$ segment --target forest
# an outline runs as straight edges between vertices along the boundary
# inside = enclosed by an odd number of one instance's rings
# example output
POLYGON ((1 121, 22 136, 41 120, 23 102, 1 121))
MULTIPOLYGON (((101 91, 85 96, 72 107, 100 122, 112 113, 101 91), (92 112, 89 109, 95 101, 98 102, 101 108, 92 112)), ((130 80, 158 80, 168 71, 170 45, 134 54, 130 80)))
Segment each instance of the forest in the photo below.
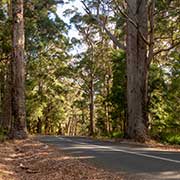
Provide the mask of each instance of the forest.
POLYGON ((0 0, 0 138, 5 137, 21 139, 25 138, 30 134, 85 136, 115 138, 127 138, 142 142, 152 139, 165 143, 174 144, 180 144, 180 0, 174 0, 75 0, 10 0, 0 0))

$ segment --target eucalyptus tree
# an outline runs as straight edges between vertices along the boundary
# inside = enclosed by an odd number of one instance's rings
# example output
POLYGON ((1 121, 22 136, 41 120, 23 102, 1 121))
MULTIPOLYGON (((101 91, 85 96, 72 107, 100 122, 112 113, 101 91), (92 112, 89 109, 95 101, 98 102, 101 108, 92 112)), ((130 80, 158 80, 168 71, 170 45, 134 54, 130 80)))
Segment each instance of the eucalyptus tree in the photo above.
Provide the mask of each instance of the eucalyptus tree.
POLYGON ((23 138, 27 137, 26 121, 25 100, 25 71, 24 50, 24 44, 25 40, 24 33, 24 5, 23 0, 11 0, 12 12, 13 23, 12 28, 12 50, 11 71, 11 98, 12 116, 12 120, 11 118, 12 124, 10 134, 11 138, 23 138))
POLYGON ((76 13, 71 20, 72 23, 74 23, 78 31, 81 36, 81 42, 83 43, 86 50, 79 56, 76 58, 78 66, 80 77, 84 83, 82 87, 85 91, 85 92, 89 97, 89 108, 90 130, 90 135, 94 134, 94 132, 100 134, 102 133, 107 134, 107 131, 110 131, 111 127, 110 118, 110 105, 108 100, 107 102, 107 97, 109 96, 112 82, 112 64, 111 59, 112 45, 109 40, 104 30, 97 25, 92 18, 87 15, 80 14, 76 13))
MULTIPOLYGON (((155 35, 157 32, 154 22, 158 20, 158 17, 160 17, 162 21, 166 21, 163 16, 159 16, 159 10, 162 14, 166 14, 169 16, 171 13, 167 10, 162 11, 158 8, 166 7, 170 7, 178 4, 178 1, 169 1, 165 2, 159 1, 155 2, 154 0, 147 1, 143 0, 136 0, 134 1, 129 0, 125 1, 82 1, 86 12, 99 26, 103 28, 115 45, 119 48, 125 50, 126 54, 126 64, 127 86, 126 92, 127 96, 127 127, 126 132, 128 137, 133 138, 139 141, 144 141, 148 138, 147 134, 148 126, 148 73, 153 57, 154 57, 163 52, 168 52, 178 46, 179 42, 176 37, 172 43, 170 43, 169 47, 163 48, 155 40, 155 35), (111 29, 103 22, 107 21, 112 16, 117 20, 120 16, 126 20, 126 43, 123 44, 124 38, 118 39, 111 29), (110 16, 105 12, 110 12, 110 16)), ((124 31, 124 26, 120 27, 120 31, 124 31)), ((175 31, 173 27, 171 31, 173 35, 175 31)), ((161 45, 164 42, 161 37, 160 41, 161 45)), ((175 20, 177 16, 170 20, 172 21, 175 20)), ((177 9, 173 12, 177 11, 178 7, 177 9)))
POLYGON ((97 1, 99 2, 93 4, 89 2, 88 6, 83 0, 86 11, 106 32, 117 46, 126 50, 127 57, 126 64, 127 70, 126 68, 127 78, 127 104, 128 110, 127 129, 127 133, 128 137, 137 139, 142 141, 146 139, 147 129, 146 125, 147 119, 146 107, 147 91, 147 65, 148 65, 146 56, 147 52, 147 45, 145 41, 147 40, 148 28, 147 24, 148 22, 147 15, 148 17, 147 5, 147 1, 127 1, 126 7, 127 7, 126 17, 127 19, 127 39, 126 43, 127 47, 125 48, 117 39, 105 25, 100 15, 104 11, 109 11, 109 5, 105 6, 105 2, 97 1), (92 7, 95 9, 96 15, 92 14, 92 7))

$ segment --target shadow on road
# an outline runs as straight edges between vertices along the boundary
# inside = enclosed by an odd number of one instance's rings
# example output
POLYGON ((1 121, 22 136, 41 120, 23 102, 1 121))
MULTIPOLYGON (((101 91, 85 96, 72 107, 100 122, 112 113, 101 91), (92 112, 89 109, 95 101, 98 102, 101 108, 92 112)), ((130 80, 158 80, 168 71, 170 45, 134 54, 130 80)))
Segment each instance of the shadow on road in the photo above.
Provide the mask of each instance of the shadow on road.
POLYGON ((106 170, 113 172, 125 172, 140 175, 148 176, 152 178, 152 176, 158 179, 180 179, 180 152, 157 151, 153 151, 142 147, 133 147, 126 145, 117 145, 117 143, 96 141, 86 138, 58 137, 54 137, 48 136, 50 137, 42 137, 39 139, 43 142, 52 144, 57 145, 60 149, 69 154, 79 159, 84 162, 93 164, 97 167, 103 168, 106 170))

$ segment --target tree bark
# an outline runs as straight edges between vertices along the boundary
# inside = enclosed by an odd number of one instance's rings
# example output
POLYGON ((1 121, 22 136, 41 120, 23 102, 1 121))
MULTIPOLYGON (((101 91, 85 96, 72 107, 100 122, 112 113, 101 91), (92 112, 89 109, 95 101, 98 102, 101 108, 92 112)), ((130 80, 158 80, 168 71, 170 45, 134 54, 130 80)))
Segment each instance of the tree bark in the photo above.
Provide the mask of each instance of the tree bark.
POLYGON ((1 81, 0 86, 0 132, 3 128, 4 131, 4 121, 3 118, 4 120, 3 113, 3 105, 4 101, 5 87, 5 72, 3 71, 6 71, 2 68, 1 70, 0 68, 0 83, 1 81))
POLYGON ((68 136, 71 135, 71 131, 72 121, 71 117, 69 117, 67 127, 67 134, 68 136))
POLYGON ((44 125, 44 131, 45 135, 49 135, 50 133, 50 124, 49 119, 46 115, 44 125))
POLYGON ((39 135, 40 134, 42 133, 42 121, 40 117, 38 117, 38 119, 36 131, 39 135))
POLYGON ((25 104, 25 72, 24 51, 24 28, 23 7, 23 0, 13 0, 11 1, 12 5, 12 9, 13 27, 12 44, 13 46, 12 51, 11 72, 11 82, 12 86, 11 91, 12 97, 11 101, 12 111, 12 125, 10 135, 11 138, 15 138, 22 139, 27 137, 26 119, 25 104))
POLYGON ((147 115, 147 77, 148 73, 147 64, 147 45, 143 38, 147 39, 148 31, 148 23, 147 0, 127 0, 128 9, 127 30, 127 98, 128 114, 127 127, 126 131, 129 138, 135 139, 139 141, 145 141, 147 137, 147 124, 148 120, 147 115), (134 22, 136 25, 135 27, 134 22))
POLYGON ((90 130, 89 134, 91 137, 94 133, 94 88, 93 79, 93 75, 92 72, 90 76, 91 76, 90 83, 90 108, 89 106, 90 110, 90 130))

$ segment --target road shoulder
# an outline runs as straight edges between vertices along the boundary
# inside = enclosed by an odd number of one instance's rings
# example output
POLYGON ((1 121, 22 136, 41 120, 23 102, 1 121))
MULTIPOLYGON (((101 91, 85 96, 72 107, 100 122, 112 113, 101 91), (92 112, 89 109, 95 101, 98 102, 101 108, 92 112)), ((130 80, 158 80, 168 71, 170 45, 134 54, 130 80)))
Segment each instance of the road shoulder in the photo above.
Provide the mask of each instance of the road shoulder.
POLYGON ((103 180, 121 180, 130 179, 128 180, 142 179, 138 176, 136 177, 135 175, 131 174, 128 175, 124 173, 113 173, 94 167, 66 154, 54 146, 48 145, 32 139, 26 139, 28 140, 15 141, 11 141, 0 144, 0 180, 26 180, 24 179, 32 180, 38 179, 39 180, 81 180, 79 179, 88 180, 96 180, 94 179, 103 180))

